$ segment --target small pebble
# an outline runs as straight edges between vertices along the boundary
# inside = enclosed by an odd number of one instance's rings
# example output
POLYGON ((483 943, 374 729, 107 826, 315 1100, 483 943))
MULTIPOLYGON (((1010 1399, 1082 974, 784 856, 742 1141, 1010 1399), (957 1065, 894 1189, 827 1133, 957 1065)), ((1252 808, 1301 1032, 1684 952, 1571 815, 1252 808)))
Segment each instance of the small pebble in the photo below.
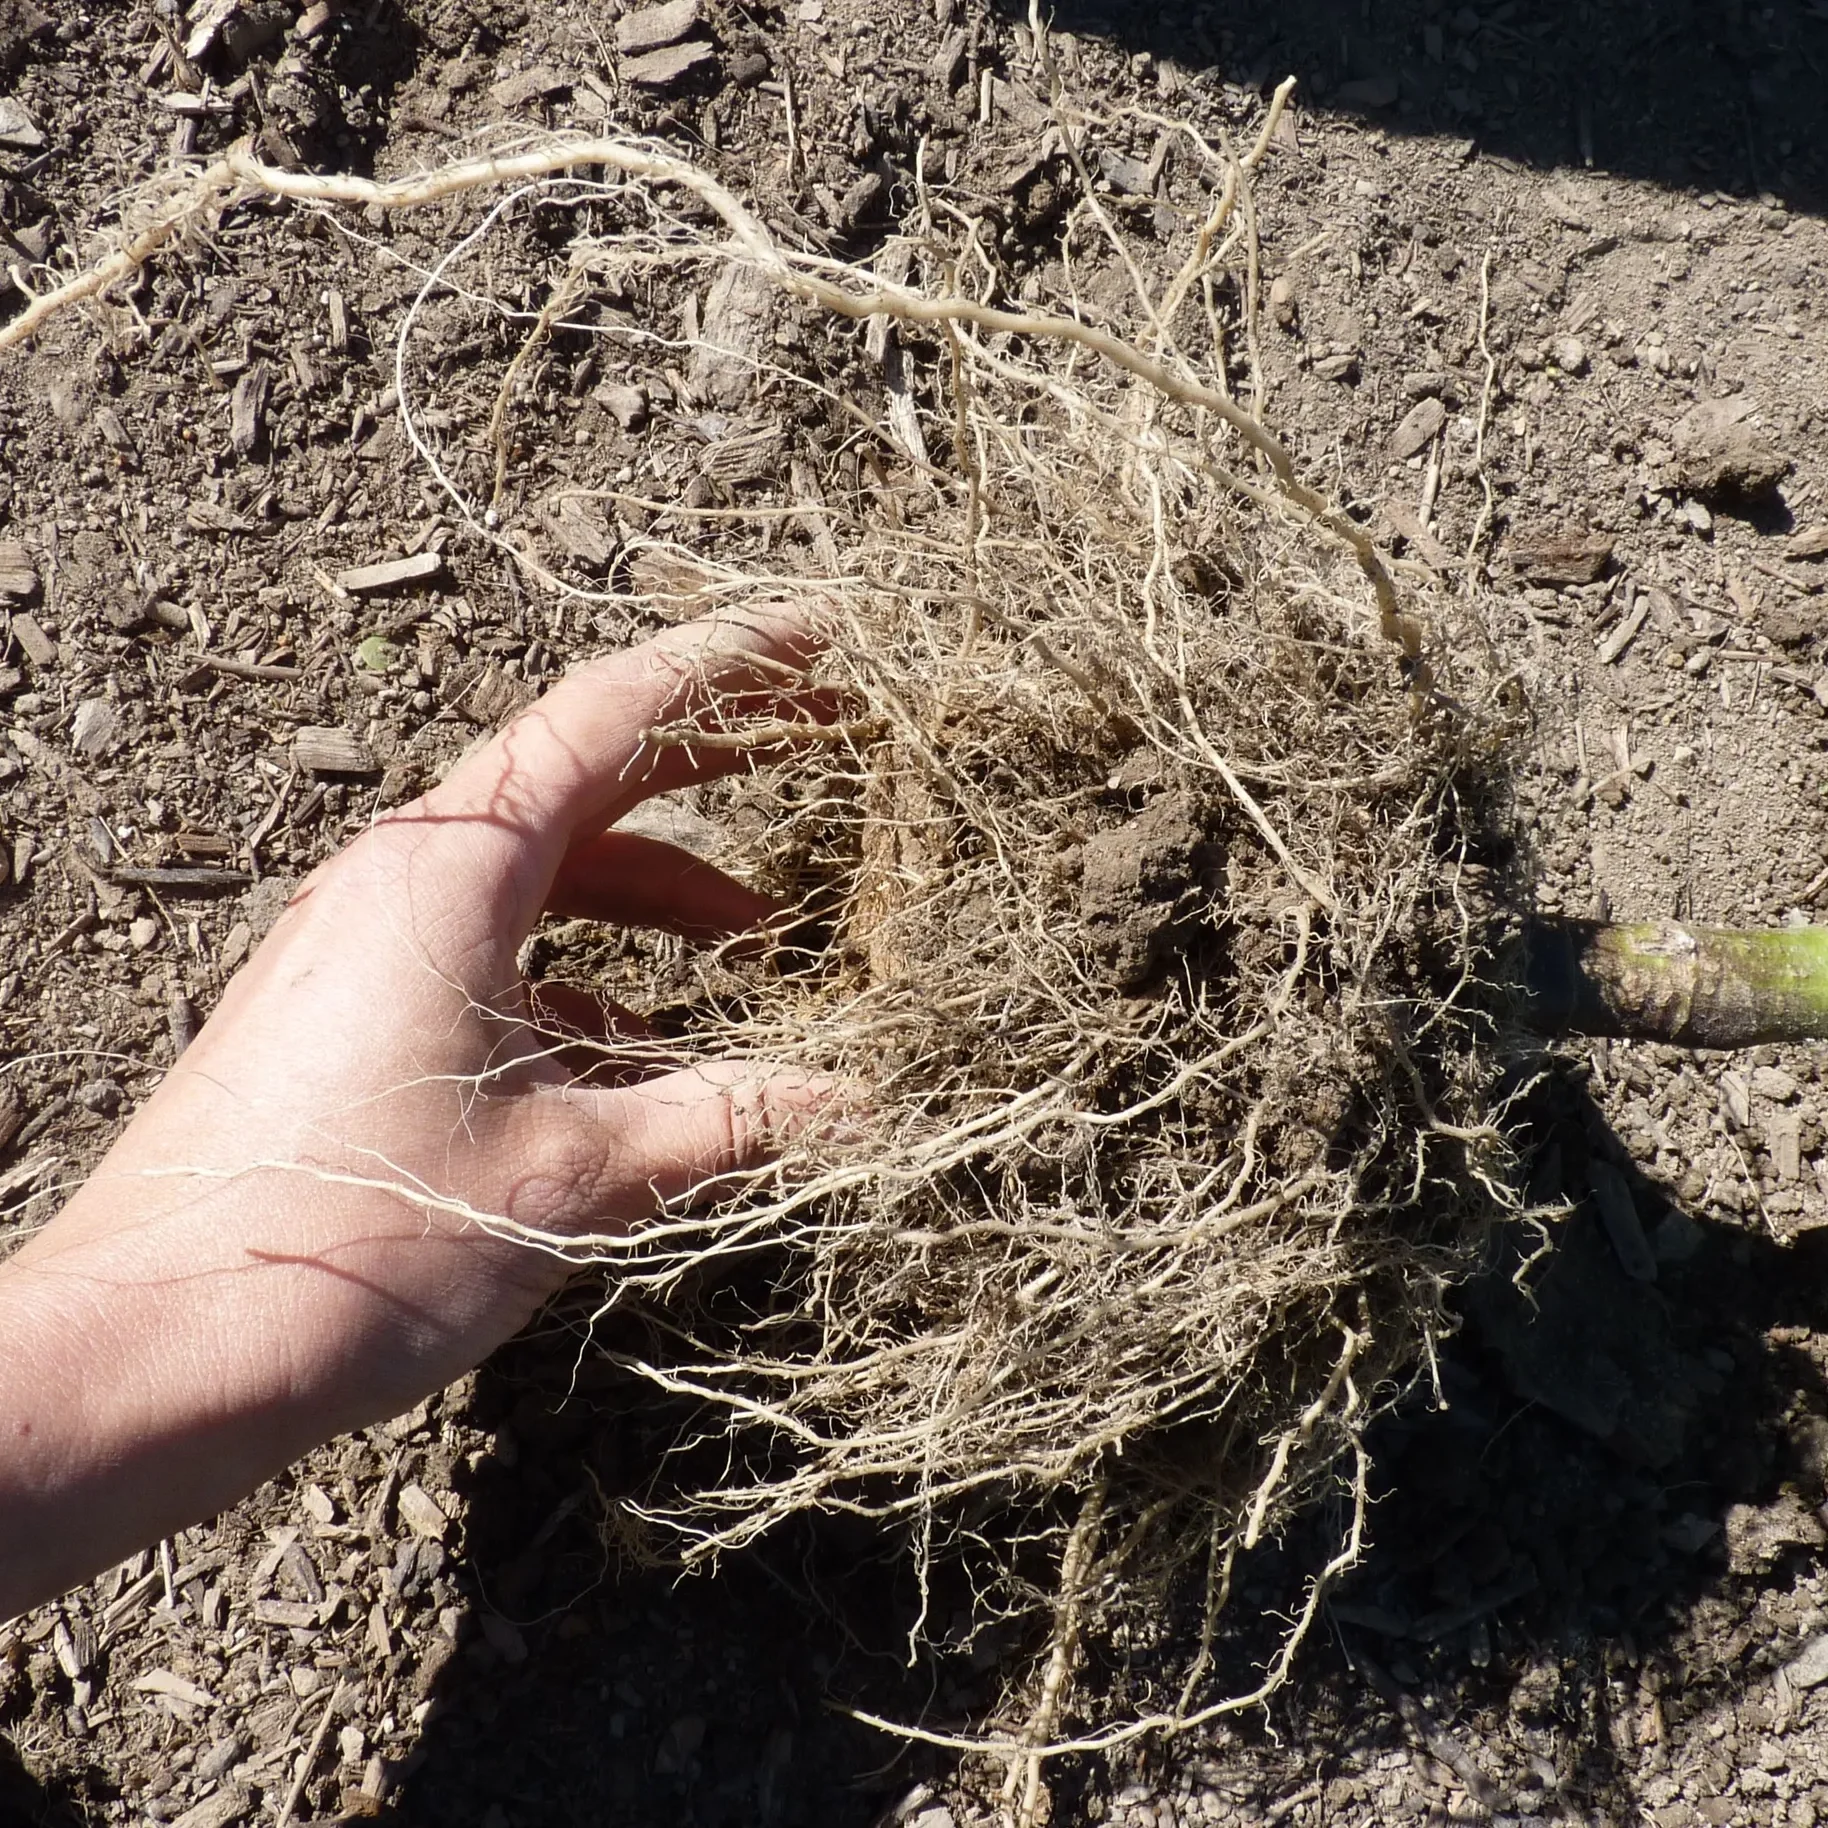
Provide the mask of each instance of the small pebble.
POLYGON ((115 706, 102 697, 83 700, 76 710, 71 725, 71 745, 81 755, 95 760, 105 754, 116 744, 120 731, 120 717, 115 706))
POLYGON ((1815 1637, 1786 1668, 1785 1673, 1793 1688, 1812 1688, 1828 1681, 1828 1633, 1815 1637))
POLYGON ((83 1108, 99 1116, 112 1117, 118 1113, 125 1101, 125 1091, 118 1082, 109 1077, 87 1083, 77 1091, 77 1101, 83 1108))
POLYGON ((1791 1074, 1779 1068, 1768 1066, 1755 1066, 1750 1073, 1750 1089, 1757 1095, 1779 1103, 1788 1103, 1797 1097, 1800 1089, 1797 1081, 1791 1074))
POLYGON ((1291 331, 1295 328, 1299 313, 1298 300, 1292 280, 1285 274, 1278 276, 1272 283, 1269 295, 1269 302, 1274 319, 1280 328, 1291 331))
POLYGON ((625 431, 638 431, 647 421, 649 410, 648 396, 640 387, 624 385, 611 385, 598 388, 594 397, 607 409, 625 431))

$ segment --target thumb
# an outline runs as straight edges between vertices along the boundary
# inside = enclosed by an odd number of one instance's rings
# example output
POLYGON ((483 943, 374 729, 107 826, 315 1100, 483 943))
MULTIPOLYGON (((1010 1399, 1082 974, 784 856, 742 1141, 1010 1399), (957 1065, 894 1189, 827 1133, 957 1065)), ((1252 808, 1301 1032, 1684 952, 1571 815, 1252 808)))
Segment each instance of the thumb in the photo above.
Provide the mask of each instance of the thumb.
POLYGON ((528 1115, 537 1128, 528 1150, 555 1208, 546 1222, 555 1232, 622 1231, 711 1189, 718 1183, 761 1167, 812 1124, 836 1095, 835 1080, 766 1062, 706 1062, 612 1089, 574 1085, 533 1094, 528 1115))

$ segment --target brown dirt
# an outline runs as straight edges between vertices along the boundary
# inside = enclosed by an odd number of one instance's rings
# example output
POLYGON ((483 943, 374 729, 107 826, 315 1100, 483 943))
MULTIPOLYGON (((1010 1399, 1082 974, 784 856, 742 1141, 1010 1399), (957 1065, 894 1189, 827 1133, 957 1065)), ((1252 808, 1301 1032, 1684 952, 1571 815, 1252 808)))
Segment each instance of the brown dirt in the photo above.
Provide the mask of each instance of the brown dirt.
MULTIPOLYGON (((1760 922, 1814 910, 1824 887, 1824 491, 1827 19, 1816 5, 1365 7, 1068 10, 1067 79, 1113 117, 1095 140, 1111 210, 1165 260, 1202 202, 1197 176, 1128 105, 1248 131, 1285 68, 1306 86, 1262 178, 1265 417, 1414 564, 1453 578, 1493 490, 1491 640, 1528 689, 1536 733, 1516 783, 1519 891, 1544 908, 1760 922)), ((433 485, 402 434, 392 343, 446 226, 432 217, 333 226, 280 207, 244 206, 106 310, 69 318, 0 366, 0 540, 22 543, 37 589, 0 599, 0 1221, 28 1228, 93 1161, 306 870, 581 652, 626 633, 618 614, 532 589, 433 485), (444 576, 418 595, 346 600, 322 583, 348 566, 436 550, 444 576), (299 732, 330 726, 367 749, 348 773, 300 764, 299 732), (122 869, 236 870, 211 887, 125 880, 122 869)), ((1616 1044, 1569 1051, 1521 1107, 1539 1194, 1578 1202, 1531 1308, 1497 1271, 1467 1297, 1438 1412, 1422 1404, 1383 1430, 1375 1550, 1269 1719, 1062 1774, 1055 1819, 1369 1824, 1411 1817, 1806 1824, 1828 1814, 1828 1721, 1809 1648, 1826 1631, 1828 1090, 1812 1050, 1712 1059, 1616 1044), (1623 1194, 1657 1253, 1654 1286, 1622 1271, 1597 1206, 1623 1194)), ((682 1586, 600 1546, 595 1493, 639 1487, 667 1422, 588 1368, 565 1314, 463 1387, 359 1440, 337 1443, 225 1516, 0 1631, 0 1718, 23 1769, 0 1777, 0 1818, 270 1823, 303 1770, 297 1820, 386 1811, 401 1821, 852 1822, 988 1815, 979 1775, 872 1736, 827 1704, 860 1700, 950 1726, 996 1698, 989 1652, 901 1671, 906 1576, 880 1542, 815 1532, 682 1586)), ((580 2, 352 6, 301 43, 289 4, 243 6, 251 35, 205 60, 216 86, 186 117, 154 99, 187 89, 149 5, 48 18, 0 0, 0 79, 44 143, 0 140, 0 273, 83 252, 118 193, 173 151, 257 132, 269 156, 393 173, 447 156, 460 133, 495 116, 651 128, 718 164, 782 229, 860 251, 901 206, 914 161, 990 222, 1023 296, 1056 299, 1070 173, 1035 152, 1043 119, 1021 24, 978 9, 887 15, 841 0, 705 11, 716 59, 669 93, 620 88, 610 19, 580 2)), ((547 563, 585 584, 632 530, 558 498, 575 481, 701 508, 775 488, 820 437, 670 356, 558 335, 530 363, 513 406, 507 500, 547 563)), ((488 491, 494 390, 528 326, 452 301, 426 313, 422 365, 473 490, 488 491)), ((1325 1519, 1249 1569, 1224 1678, 1261 1649, 1249 1615, 1288 1604, 1325 1519)), ((862 345, 786 311, 758 333, 868 398, 882 387, 862 345)), ((569 229, 560 211, 505 228, 490 280, 543 281, 569 229)), ((647 297, 598 305, 655 322, 685 301, 647 297)), ((1116 1656, 1115 1679, 1149 1682, 1152 1647, 1116 1656)), ((690 303, 744 335, 741 299, 690 303)), ((871 476, 833 464, 833 509, 871 476)))

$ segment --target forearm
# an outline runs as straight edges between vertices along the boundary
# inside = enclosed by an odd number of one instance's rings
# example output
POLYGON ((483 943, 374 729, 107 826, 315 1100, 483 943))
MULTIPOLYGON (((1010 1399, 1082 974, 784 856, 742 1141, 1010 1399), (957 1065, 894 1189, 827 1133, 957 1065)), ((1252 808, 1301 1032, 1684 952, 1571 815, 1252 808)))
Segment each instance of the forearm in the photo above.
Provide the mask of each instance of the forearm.
POLYGON ((466 1289, 480 1281, 475 1238, 431 1233, 362 1238, 339 1249, 313 1248, 307 1236, 334 1215, 321 1187, 298 1200, 256 1176, 103 1231, 92 1222, 102 1201, 118 1214, 122 1183, 94 1182, 21 1254, 0 1266, 0 1620, 55 1595, 148 1544, 223 1510, 329 1437, 395 1414, 455 1375, 477 1355, 462 1338, 466 1289))
POLYGON ((223 1388, 219 1359, 207 1336, 222 1322, 207 1306, 156 1295, 100 1262, 68 1261, 48 1270, 15 1262, 0 1266, 0 1620, 53 1596, 136 1550, 225 1507, 294 1457, 301 1419, 246 1384, 231 1394, 223 1388))

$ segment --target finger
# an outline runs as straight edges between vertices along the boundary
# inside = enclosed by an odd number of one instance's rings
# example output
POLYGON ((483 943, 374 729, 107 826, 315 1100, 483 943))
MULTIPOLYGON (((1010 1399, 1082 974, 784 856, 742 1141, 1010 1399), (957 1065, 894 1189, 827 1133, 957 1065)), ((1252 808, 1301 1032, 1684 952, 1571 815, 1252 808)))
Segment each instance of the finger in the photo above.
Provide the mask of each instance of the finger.
POLYGON ((605 1096, 617 1102, 609 1121, 619 1128, 630 1164, 662 1205, 673 1205, 717 1182, 761 1167, 807 1127, 835 1092, 832 1080, 800 1071, 751 1063, 709 1063, 681 1069, 605 1096))
POLYGON ((834 1082, 799 1070, 725 1061, 683 1068, 616 1089, 578 1087, 538 1100, 533 1120, 542 1127, 532 1151, 544 1189, 555 1208, 547 1222, 555 1229, 578 1231, 634 1224, 764 1165, 812 1123, 834 1096, 834 1082))
POLYGON ((557 914, 662 930, 691 939, 712 939, 766 925, 780 911, 774 899, 750 889, 707 862, 669 843, 631 833, 608 831, 574 844, 564 857, 548 898, 548 910, 557 914))
POLYGON ((785 689, 776 691, 719 695, 713 707, 701 708, 694 722, 708 734, 709 740, 695 740, 694 723, 681 719, 655 729, 631 774, 631 784, 639 787, 629 804, 683 787, 698 785, 793 755, 802 739, 790 734, 773 743, 757 739, 756 724, 767 724, 777 733, 838 723, 848 707, 845 695, 825 688, 785 689), (721 741, 727 733, 741 741, 721 741))
POLYGON ((434 817, 478 818, 507 824, 532 843, 548 877, 579 830, 607 827, 647 794, 701 776, 707 765, 729 771, 729 752, 719 752, 715 760, 649 742, 650 730, 707 712, 721 700, 739 699, 730 709, 740 715, 745 704, 771 705, 792 689, 816 642, 801 617, 784 605, 742 610, 680 627, 634 649, 595 660, 573 671, 428 795, 423 807, 434 817))

